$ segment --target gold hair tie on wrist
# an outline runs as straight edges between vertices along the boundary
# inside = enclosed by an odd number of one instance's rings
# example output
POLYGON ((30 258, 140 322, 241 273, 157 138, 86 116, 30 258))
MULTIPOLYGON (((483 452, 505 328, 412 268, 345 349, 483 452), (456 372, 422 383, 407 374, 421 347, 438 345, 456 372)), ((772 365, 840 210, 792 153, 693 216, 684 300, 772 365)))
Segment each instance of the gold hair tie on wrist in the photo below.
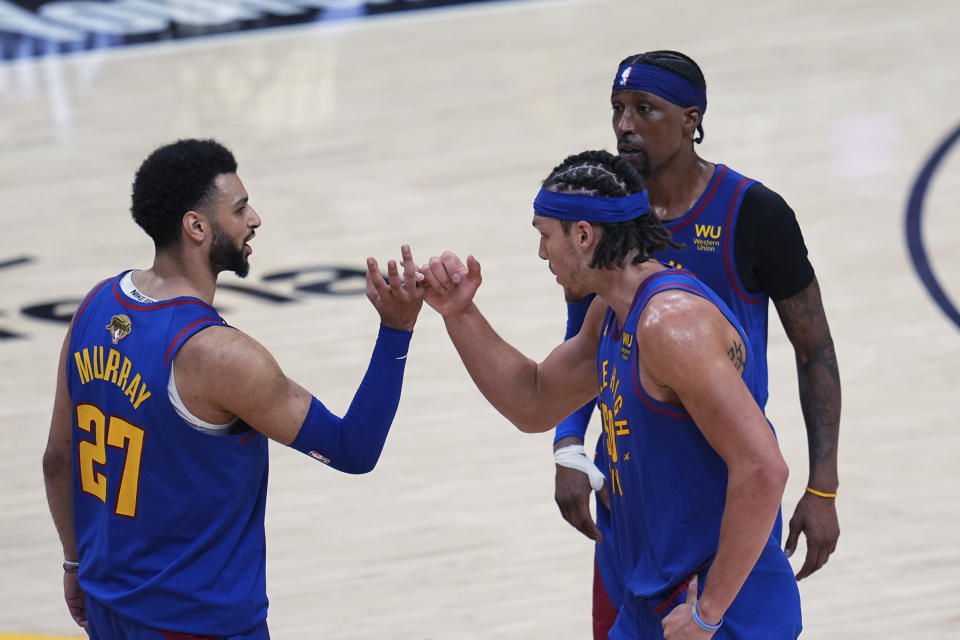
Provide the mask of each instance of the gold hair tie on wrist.
POLYGON ((805 491, 819 497, 832 499, 837 497, 837 493, 827 493, 818 491, 808 486, 805 491))

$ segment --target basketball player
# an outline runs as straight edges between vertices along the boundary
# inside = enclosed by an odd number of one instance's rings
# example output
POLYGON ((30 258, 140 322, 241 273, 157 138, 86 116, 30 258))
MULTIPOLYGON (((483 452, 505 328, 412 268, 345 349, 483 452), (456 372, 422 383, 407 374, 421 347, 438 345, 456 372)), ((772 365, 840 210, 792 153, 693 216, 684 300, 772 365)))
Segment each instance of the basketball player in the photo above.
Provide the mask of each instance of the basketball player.
POLYGON ((475 383, 492 405, 524 432, 545 431, 598 392, 603 425, 600 447, 607 453, 611 525, 619 548, 615 557, 627 591, 609 638, 711 638, 795 639, 801 631, 799 593, 791 568, 774 529, 788 472, 773 432, 758 403, 763 394, 762 365, 738 320, 717 295, 686 271, 669 269, 651 257, 671 247, 670 237, 648 206, 641 179, 626 160, 601 151, 571 156, 548 176, 534 203, 534 226, 541 235, 539 252, 571 300, 597 294, 579 333, 554 349, 539 365, 500 339, 472 301, 481 280, 480 266, 471 255, 465 265, 449 251, 422 268, 427 284, 425 301, 442 315, 449 334, 475 383))
MULTIPOLYGON (((795 551, 800 532, 806 535, 807 557, 795 577, 799 580, 821 568, 836 547, 839 531, 835 500, 838 483, 837 452, 840 409, 840 384, 836 357, 817 282, 794 213, 777 193, 724 165, 711 163, 697 156, 692 143, 703 141, 702 121, 707 102, 704 76, 694 60, 673 51, 654 51, 629 57, 620 63, 612 89, 613 125, 619 152, 645 179, 652 209, 684 249, 668 248, 656 255, 661 261, 690 270, 720 296, 742 322, 753 347, 760 374, 759 403, 762 409, 767 401, 766 345, 768 300, 772 299, 796 355, 800 400, 808 437, 809 473, 807 489, 796 506, 785 545, 788 556, 795 551)), ((594 403, 590 403, 558 426, 555 437, 556 499, 564 518, 584 534, 598 541, 593 610, 595 638, 604 638, 621 604, 623 581, 613 569, 618 565, 610 556, 616 548, 602 491, 597 502, 597 525, 591 518, 588 501, 591 488, 601 488, 604 476, 584 457, 583 439, 594 403)), ((590 301, 589 296, 581 301, 568 301, 568 337, 576 334, 590 301)), ((604 448, 598 447, 597 468, 607 470, 604 448)))
POLYGON ((410 250, 403 246, 404 280, 391 259, 385 283, 374 258, 367 258, 367 295, 380 315, 381 326, 368 369, 345 416, 336 417, 308 391, 286 376, 269 352, 254 339, 226 324, 212 305, 219 273, 228 269, 243 277, 249 270, 250 243, 262 221, 249 202, 232 153, 213 140, 182 140, 155 150, 140 166, 133 185, 132 217, 156 243, 152 268, 126 271, 95 286, 78 308, 62 347, 52 422, 43 467, 49 505, 64 549, 64 593, 72 617, 94 637, 151 640, 190 638, 267 639, 264 514, 268 470, 267 438, 290 446, 335 469, 350 473, 368 473, 378 460, 398 404, 407 349, 422 302, 410 250))

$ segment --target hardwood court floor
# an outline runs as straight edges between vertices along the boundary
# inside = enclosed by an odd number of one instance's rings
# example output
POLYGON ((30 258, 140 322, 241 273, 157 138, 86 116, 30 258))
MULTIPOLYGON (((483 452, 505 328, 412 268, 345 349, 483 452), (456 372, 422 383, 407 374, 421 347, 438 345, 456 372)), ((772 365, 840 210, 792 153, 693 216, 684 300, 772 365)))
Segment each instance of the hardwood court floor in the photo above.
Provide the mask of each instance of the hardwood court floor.
MULTIPOLYGON (((937 143, 957 125, 960 4, 952 2, 731 2, 715 5, 586 0, 506 3, 0 64, 0 190, 4 210, 0 260, 30 259, 1 269, 0 328, 20 338, 0 340, 0 457, 4 464, 0 511, 0 631, 28 634, 77 635, 60 596, 59 545, 45 504, 40 470, 63 324, 29 317, 22 309, 80 297, 95 281, 129 267, 148 267, 152 246, 126 214, 133 171, 150 149, 181 136, 215 136, 235 149, 242 177, 263 220, 246 286, 273 293, 277 303, 229 290, 217 296, 227 319, 268 345, 286 371, 340 413, 345 410, 366 365, 378 318, 362 295, 321 296, 304 289, 330 272, 262 280, 264 275, 317 266, 362 269, 365 256, 396 257, 406 241, 420 260, 447 248, 475 254, 485 267, 478 303, 501 334, 536 359, 561 337, 565 309, 560 291, 537 254, 530 204, 540 181, 567 153, 615 145, 609 124, 608 91, 619 59, 657 47, 683 50, 699 61, 707 76, 709 101, 701 154, 759 179, 783 195, 797 212, 823 291, 843 378, 839 548, 823 571, 800 583, 807 638, 960 638, 960 472, 955 461, 960 441, 953 404, 960 375, 960 332, 934 305, 908 262, 902 220, 912 181, 937 143)), ((274 638, 512 639, 589 638, 592 547, 561 520, 553 501, 552 435, 523 436, 486 404, 463 370, 437 316, 425 309, 411 349, 403 400, 381 463, 369 477, 343 477, 282 446, 274 446, 267 520, 270 620, 274 638)), ((783 509, 788 519, 805 483, 807 466, 791 351, 772 311, 770 413, 792 471, 783 509)), ((934 269, 955 300, 960 289, 959 156, 953 152, 934 176, 926 201, 924 234, 934 269)), ((69 314, 69 302, 46 310, 69 314)))

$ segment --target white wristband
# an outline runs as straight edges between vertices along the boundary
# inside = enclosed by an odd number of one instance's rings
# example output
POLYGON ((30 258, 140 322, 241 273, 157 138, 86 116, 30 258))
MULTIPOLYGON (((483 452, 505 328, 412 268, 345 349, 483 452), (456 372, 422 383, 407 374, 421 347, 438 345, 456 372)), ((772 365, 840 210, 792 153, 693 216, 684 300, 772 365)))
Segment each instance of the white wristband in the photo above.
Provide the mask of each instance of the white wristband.
POLYGON ((595 464, 587 458, 583 445, 573 444, 558 449, 554 454, 556 464, 581 471, 589 477, 590 484, 593 490, 598 491, 603 487, 605 479, 604 475, 595 464))

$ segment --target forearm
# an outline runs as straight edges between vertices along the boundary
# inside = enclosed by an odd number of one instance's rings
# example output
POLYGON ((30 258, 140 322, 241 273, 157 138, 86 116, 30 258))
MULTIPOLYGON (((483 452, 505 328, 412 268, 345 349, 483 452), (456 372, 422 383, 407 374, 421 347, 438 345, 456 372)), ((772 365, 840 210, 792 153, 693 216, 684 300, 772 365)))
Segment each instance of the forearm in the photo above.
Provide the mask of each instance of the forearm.
POLYGON ((841 388, 837 360, 832 340, 828 334, 820 345, 806 357, 797 356, 798 383, 801 408, 807 433, 809 457, 809 486, 821 492, 836 492, 838 485, 838 440, 841 405, 841 388))
POLYGON ((368 368, 346 414, 341 418, 331 413, 315 397, 296 438, 290 446, 347 473, 367 473, 375 467, 383 448, 398 407, 407 352, 412 333, 381 326, 368 368))
POLYGON ((522 431, 531 432, 549 430, 563 417, 537 404, 537 364, 502 339, 492 328, 473 303, 465 311, 444 318, 446 329, 469 374, 485 398, 502 414, 522 431))
POLYGON ((74 524, 72 483, 73 471, 73 405, 70 399, 66 375, 66 361, 71 334, 69 329, 63 342, 59 359, 56 388, 53 411, 48 439, 42 460, 42 468, 48 505, 63 547, 64 559, 73 562, 78 561, 74 524))
POLYGON ((582 300, 575 302, 567 302, 567 320, 565 334, 565 339, 569 339, 578 334, 582 327, 588 312, 596 296, 595 294, 590 294, 582 300))
POLYGON ((818 491, 834 492, 838 486, 837 467, 837 453, 841 398, 839 373, 836 354, 816 278, 800 293, 774 303, 786 333, 794 349, 797 366, 800 403, 807 433, 810 469, 810 486, 818 491))
POLYGON ((585 435, 588 428, 590 418, 596 405, 596 400, 591 401, 566 418, 557 425, 555 432, 555 445, 565 438, 575 438, 579 439, 581 443, 585 440, 585 435))
POLYGON ((720 619, 733 602, 756 563, 768 541, 776 519, 788 473, 785 464, 753 470, 747 473, 730 472, 717 552, 706 579, 706 584, 698 608, 704 619, 713 622, 720 619))
MULTIPOLYGON (((582 444, 588 427, 590 418, 596 405, 595 400, 591 401, 566 418, 557 425, 555 432, 555 446, 563 439, 571 436, 578 438, 582 444)), ((590 306, 595 298, 595 294, 591 294, 579 302, 567 302, 567 321, 565 341, 577 335, 581 329, 590 306)))
POLYGON ((560 449, 567 446, 574 445, 584 445, 584 440, 582 437, 572 436, 565 436, 565 437, 556 439, 553 446, 555 452, 560 449))
POLYGON ((71 465, 72 461, 69 456, 48 453, 44 454, 43 465, 43 473, 48 505, 63 548, 64 560, 75 562, 78 561, 73 515, 71 465))

